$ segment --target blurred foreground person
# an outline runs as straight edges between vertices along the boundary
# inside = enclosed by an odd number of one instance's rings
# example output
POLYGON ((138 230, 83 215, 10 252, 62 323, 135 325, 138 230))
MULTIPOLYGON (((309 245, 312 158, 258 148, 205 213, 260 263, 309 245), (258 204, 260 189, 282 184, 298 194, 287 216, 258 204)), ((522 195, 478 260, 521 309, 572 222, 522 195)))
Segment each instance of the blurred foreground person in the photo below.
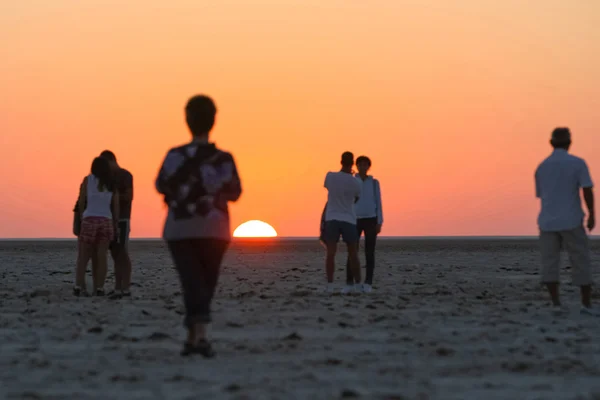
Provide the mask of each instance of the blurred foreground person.
POLYGON ((156 180, 156 189, 163 195, 168 211, 163 233, 163 238, 167 243, 180 279, 186 311, 184 322, 188 335, 181 352, 183 356, 196 353, 208 358, 213 357, 215 353, 206 336, 206 327, 211 321, 211 304, 219 276, 222 259, 231 240, 228 202, 237 201, 242 192, 240 180, 234 160, 231 154, 217 148, 214 144, 209 142, 209 134, 215 122, 216 108, 212 100, 208 96, 198 95, 189 100, 185 109, 187 124, 192 135, 192 142, 172 149, 166 155, 156 180))

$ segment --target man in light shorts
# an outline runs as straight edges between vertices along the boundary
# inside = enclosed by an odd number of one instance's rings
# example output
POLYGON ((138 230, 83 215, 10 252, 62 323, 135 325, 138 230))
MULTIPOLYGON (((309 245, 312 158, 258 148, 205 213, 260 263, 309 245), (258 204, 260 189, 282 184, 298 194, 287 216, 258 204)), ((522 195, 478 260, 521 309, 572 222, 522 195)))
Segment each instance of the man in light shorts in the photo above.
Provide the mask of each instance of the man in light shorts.
POLYGON ((571 134, 569 128, 556 128, 552 133, 550 142, 554 149, 553 153, 540 164, 535 173, 536 196, 541 199, 541 211, 538 218, 542 267, 542 283, 546 285, 554 306, 560 307, 559 284, 559 269, 561 249, 566 249, 571 263, 573 283, 581 288, 582 313, 600 316, 599 311, 591 307, 591 294, 592 280, 590 254, 588 239, 584 226, 584 213, 581 206, 580 190, 583 189, 583 195, 588 211, 587 229, 591 232, 595 225, 593 185, 586 162, 582 159, 568 153, 571 143, 571 134))
MULTIPOLYGON (((349 263, 355 285, 351 291, 361 290, 361 276, 360 263, 358 255, 358 235, 356 225, 356 214, 354 205, 362 193, 360 184, 353 175, 352 170, 354 159, 352 152, 344 152, 341 160, 342 168, 337 172, 328 172, 325 179, 324 186, 328 191, 328 198, 325 210, 325 224, 322 239, 327 248, 326 265, 326 273, 328 284, 326 291, 330 293, 334 291, 333 281, 335 266, 335 256, 340 235, 347 246, 349 263)), ((345 288, 343 293, 347 293, 351 290, 345 288)))

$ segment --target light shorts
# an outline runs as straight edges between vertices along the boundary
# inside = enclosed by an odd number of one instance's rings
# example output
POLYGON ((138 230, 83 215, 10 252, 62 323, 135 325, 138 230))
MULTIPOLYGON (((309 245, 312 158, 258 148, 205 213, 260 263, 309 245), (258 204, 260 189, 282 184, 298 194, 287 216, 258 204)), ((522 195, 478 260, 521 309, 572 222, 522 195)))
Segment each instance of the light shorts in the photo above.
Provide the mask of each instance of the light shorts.
POLYGON ((542 283, 558 283, 560 280, 560 263, 561 251, 563 248, 567 251, 571 266, 573 284, 577 286, 591 285, 593 283, 591 271, 591 262, 589 244, 587 233, 583 227, 579 227, 572 230, 553 232, 540 232, 540 244, 542 267, 541 279, 542 283))

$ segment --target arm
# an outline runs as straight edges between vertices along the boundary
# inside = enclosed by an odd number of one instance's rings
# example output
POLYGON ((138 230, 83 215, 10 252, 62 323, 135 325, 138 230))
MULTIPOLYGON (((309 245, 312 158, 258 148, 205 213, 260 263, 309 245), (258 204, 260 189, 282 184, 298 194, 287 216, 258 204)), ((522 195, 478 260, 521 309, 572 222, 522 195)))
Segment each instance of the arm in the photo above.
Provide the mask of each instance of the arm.
POLYGON ((114 226, 115 228, 118 227, 119 217, 120 219, 119 210, 119 206, 120 196, 118 191, 115 191, 112 197, 111 208, 114 226))
POLYGON ((157 177, 155 181, 155 188, 159 193, 169 197, 170 191, 168 184, 168 180, 178 169, 184 161, 184 156, 177 152, 172 149, 167 153, 159 170, 157 177))
POLYGON ((80 186, 80 192, 77 205, 77 209, 80 215, 81 219, 83 219, 83 214, 85 210, 85 206, 87 198, 87 177, 85 177, 81 185, 80 186))
POLYGON ((158 193, 164 195, 166 190, 165 183, 165 174, 164 170, 165 168, 165 164, 169 156, 169 152, 167 154, 163 160, 159 169, 159 171, 155 180, 155 187, 158 193))
POLYGON ((593 187, 584 187, 583 190, 584 200, 586 204, 588 211, 588 217, 587 226, 590 233, 594 229, 595 225, 595 219, 594 198, 593 187))
POLYGON ((125 201, 129 203, 132 202, 133 198, 133 176, 130 174, 128 174, 127 180, 124 184, 122 190, 119 191, 119 197, 120 201, 125 201))
POLYGON ((583 191, 583 195, 586 206, 588 210, 588 221, 587 226, 590 232, 592 231, 595 225, 595 213, 594 202, 593 183, 590 175, 589 170, 585 162, 583 162, 578 178, 580 187, 582 187, 583 191))
POLYGON ((536 198, 541 198, 541 192, 538 179, 538 174, 536 169, 535 178, 534 176, 535 182, 535 188, 536 198))
POLYGON ((590 216, 595 216, 594 203, 594 197, 593 188, 589 187, 585 188, 583 188, 583 190, 584 200, 588 210, 590 216))
POLYGON ((328 190, 328 183, 329 173, 327 173, 324 181, 324 188, 327 188, 328 190))
POLYGON ((239 175, 235 161, 231 155, 229 154, 232 171, 232 175, 230 181, 223 185, 220 195, 221 198, 225 200, 234 202, 238 200, 241 195, 242 191, 241 181, 239 175))
POLYGON ((587 226, 590 232, 595 226, 595 219, 594 198, 593 187, 587 187, 583 189, 584 200, 588 210, 588 221, 587 226))
POLYGON ((376 197, 377 219, 377 223, 380 227, 383 223, 383 216, 382 207, 381 190, 380 185, 378 180, 375 180, 376 197))

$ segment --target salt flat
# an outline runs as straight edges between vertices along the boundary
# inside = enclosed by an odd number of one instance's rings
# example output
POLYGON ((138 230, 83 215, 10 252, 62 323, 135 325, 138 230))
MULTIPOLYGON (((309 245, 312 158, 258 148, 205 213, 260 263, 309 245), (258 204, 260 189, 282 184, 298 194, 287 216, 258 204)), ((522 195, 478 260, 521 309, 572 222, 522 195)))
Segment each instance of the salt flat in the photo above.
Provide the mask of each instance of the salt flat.
MULTIPOLYGON (((546 295, 538 283, 538 244, 531 240, 380 240, 374 294, 353 296, 327 295, 322 292, 324 280, 323 251, 317 241, 256 241, 234 243, 225 261, 215 305, 212 331, 217 359, 183 358, 178 355, 183 337, 181 298, 177 278, 165 247, 161 242, 131 242, 134 271, 133 299, 77 298, 71 295, 76 242, 0 242, 0 399, 326 399, 349 398, 382 399, 600 399, 600 319, 579 314, 577 289, 571 286, 567 265, 564 269, 563 299, 571 310, 558 315, 550 310, 546 295)), ((341 287, 345 277, 343 268, 345 254, 340 254, 336 278, 341 287)), ((594 242, 594 267, 599 267, 600 242, 594 242)))

